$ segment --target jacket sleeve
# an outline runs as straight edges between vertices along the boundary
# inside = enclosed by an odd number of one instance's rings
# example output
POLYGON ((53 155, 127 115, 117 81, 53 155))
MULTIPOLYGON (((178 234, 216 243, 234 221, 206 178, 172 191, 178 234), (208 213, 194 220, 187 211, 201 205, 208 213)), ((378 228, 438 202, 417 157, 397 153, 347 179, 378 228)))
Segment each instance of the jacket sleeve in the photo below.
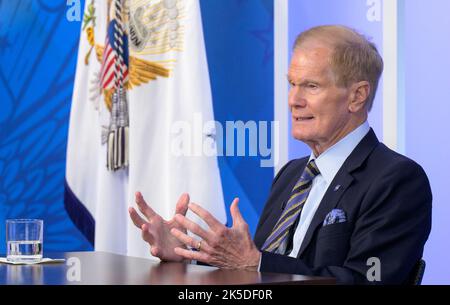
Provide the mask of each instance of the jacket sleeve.
POLYGON ((383 284, 403 284, 408 278, 415 265, 420 259, 423 252, 423 248, 431 229, 431 212, 432 196, 429 182, 423 169, 417 164, 410 160, 405 160, 386 168, 368 190, 363 200, 350 241, 350 248, 343 266, 327 266, 316 268, 309 267, 300 259, 266 252, 262 253, 261 272, 268 272, 291 273, 315 276, 334 277, 341 284, 356 284, 360 283, 383 284), (367 260, 372 257, 378 258, 380 262, 380 281, 369 282, 367 276, 372 266, 367 260))

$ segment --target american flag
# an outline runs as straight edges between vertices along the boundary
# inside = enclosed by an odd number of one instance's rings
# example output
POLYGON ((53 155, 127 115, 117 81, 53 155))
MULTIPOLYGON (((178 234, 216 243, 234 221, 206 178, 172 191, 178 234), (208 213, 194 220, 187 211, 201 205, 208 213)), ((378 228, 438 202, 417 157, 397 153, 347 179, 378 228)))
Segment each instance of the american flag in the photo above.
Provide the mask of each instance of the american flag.
POLYGON ((101 76, 101 84, 103 89, 117 89, 125 84, 128 79, 128 65, 129 61, 128 56, 128 39, 126 33, 124 32, 120 13, 121 9, 116 7, 116 11, 115 18, 110 21, 106 37, 105 48, 103 54, 101 76))

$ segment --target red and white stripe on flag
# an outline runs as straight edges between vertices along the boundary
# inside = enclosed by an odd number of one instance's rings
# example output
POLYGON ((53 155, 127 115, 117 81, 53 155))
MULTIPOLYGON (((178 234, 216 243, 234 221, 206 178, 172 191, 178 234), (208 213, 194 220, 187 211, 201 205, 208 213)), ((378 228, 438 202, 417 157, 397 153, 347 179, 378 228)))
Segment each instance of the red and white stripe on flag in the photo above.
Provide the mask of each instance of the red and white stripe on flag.
POLYGON ((120 61, 118 59, 119 54, 118 53, 114 46, 114 42, 110 38, 110 33, 114 33, 115 29, 112 21, 109 26, 109 29, 106 36, 105 49, 103 53, 102 65, 101 72, 101 87, 104 89, 111 89, 116 87, 115 84, 117 80, 116 77, 118 77, 116 74, 116 61, 118 61, 123 77, 125 83, 128 77, 128 68, 127 64, 128 60, 120 61))

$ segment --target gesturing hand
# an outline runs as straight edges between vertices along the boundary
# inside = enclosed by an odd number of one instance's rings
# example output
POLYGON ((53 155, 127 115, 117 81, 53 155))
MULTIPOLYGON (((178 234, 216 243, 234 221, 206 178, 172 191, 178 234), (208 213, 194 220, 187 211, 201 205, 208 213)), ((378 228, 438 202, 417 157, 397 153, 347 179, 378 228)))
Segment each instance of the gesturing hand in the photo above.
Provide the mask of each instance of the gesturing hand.
POLYGON ((181 214, 174 215, 176 220, 184 229, 176 228, 172 228, 171 233, 182 243, 199 251, 193 251, 189 250, 185 247, 176 247, 174 252, 178 255, 191 260, 197 260, 218 267, 230 269, 238 269, 257 270, 261 255, 261 253, 253 242, 249 232, 248 225, 244 220, 239 210, 238 205, 239 199, 235 198, 230 208, 233 221, 233 226, 228 228, 222 224, 207 211, 194 203, 188 205, 189 209, 203 219, 209 227, 207 231, 181 214), (186 229, 203 239, 198 240, 186 234, 186 229))
MULTIPOLYGON (((182 248, 183 244, 170 233, 171 229, 176 229, 183 233, 187 231, 173 218, 168 221, 165 220, 150 207, 145 201, 141 193, 137 191, 135 198, 138 207, 141 213, 145 216, 148 221, 144 220, 137 212, 134 208, 130 207, 128 211, 133 222, 142 232, 142 237, 151 247, 151 254, 159 258, 164 261, 183 261, 184 258, 174 252, 174 248, 178 247, 182 248)), ((176 208, 175 214, 181 215, 185 215, 187 211, 190 198, 188 194, 183 194, 179 199, 176 208)))

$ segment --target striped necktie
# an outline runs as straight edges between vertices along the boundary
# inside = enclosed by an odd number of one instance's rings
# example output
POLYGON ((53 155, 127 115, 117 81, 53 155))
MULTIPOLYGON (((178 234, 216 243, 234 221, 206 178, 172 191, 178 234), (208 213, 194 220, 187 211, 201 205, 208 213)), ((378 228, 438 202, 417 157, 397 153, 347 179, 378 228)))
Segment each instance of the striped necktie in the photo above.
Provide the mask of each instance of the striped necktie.
POLYGON ((299 217, 311 189, 313 180, 320 172, 314 160, 311 160, 304 169, 304 171, 292 191, 289 199, 282 214, 268 238, 266 240, 262 248, 263 251, 271 252, 281 254, 285 254, 287 246, 289 231, 294 224, 297 217, 299 217))

